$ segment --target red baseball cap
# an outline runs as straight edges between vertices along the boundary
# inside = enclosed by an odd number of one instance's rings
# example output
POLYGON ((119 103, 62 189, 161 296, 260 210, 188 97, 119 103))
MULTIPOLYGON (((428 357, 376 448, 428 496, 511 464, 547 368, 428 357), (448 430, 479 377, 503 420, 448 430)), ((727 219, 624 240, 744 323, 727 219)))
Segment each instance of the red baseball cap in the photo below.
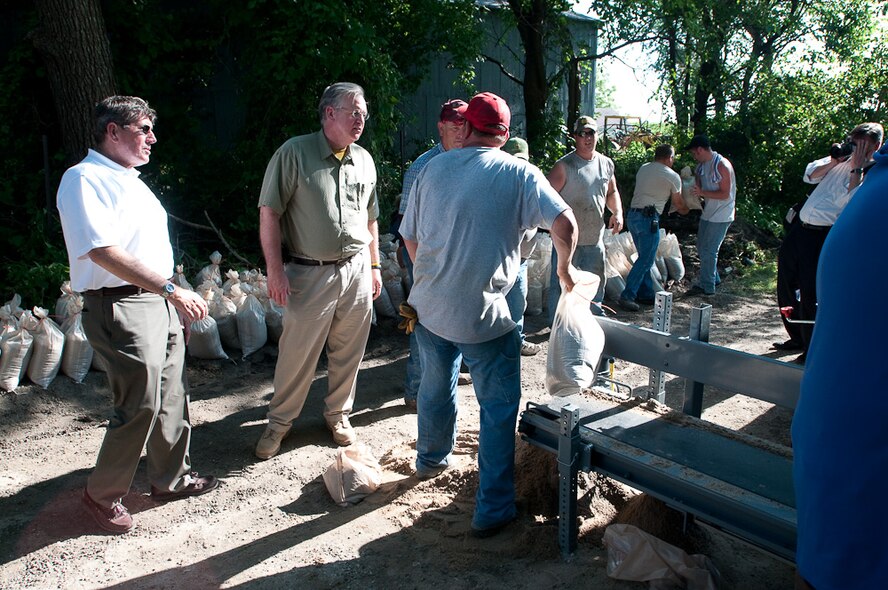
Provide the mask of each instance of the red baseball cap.
POLYGON ((470 101, 468 107, 463 114, 464 118, 475 128, 482 132, 498 135, 507 135, 509 131, 511 113, 508 106, 504 99, 490 92, 486 92, 475 95, 470 101))
POLYGON ((441 121, 460 123, 464 120, 464 113, 468 105, 466 102, 460 99, 452 99, 442 104, 439 119, 441 121))

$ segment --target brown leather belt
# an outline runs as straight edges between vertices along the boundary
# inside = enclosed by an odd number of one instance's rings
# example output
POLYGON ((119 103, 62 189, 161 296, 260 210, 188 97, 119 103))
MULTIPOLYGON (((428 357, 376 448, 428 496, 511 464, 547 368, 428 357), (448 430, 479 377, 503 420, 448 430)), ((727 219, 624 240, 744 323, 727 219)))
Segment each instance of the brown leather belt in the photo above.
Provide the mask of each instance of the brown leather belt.
POLYGON ((289 261, 297 265, 310 266, 318 266, 333 265, 342 266, 352 259, 355 255, 352 255, 346 258, 338 260, 327 261, 304 258, 290 255, 289 257, 289 261))
POLYGON ((121 297, 133 295, 139 295, 143 293, 148 293, 149 291, 135 285, 123 285, 125 286, 113 287, 109 287, 92 290, 87 290, 82 293, 86 295, 104 297, 121 297))

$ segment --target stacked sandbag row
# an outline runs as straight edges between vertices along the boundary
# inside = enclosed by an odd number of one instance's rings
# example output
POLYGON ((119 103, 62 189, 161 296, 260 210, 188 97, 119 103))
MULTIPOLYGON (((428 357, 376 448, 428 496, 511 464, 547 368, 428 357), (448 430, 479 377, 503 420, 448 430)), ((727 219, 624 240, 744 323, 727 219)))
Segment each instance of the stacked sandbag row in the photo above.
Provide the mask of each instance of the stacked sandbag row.
POLYGON ((545 305, 550 284, 552 241, 550 235, 546 233, 538 232, 535 237, 536 243, 535 247, 528 259, 527 283, 528 287, 526 301, 525 315, 535 316, 541 314, 545 305))
MULTIPOLYGON (((629 232, 624 232, 616 235, 605 234, 604 244, 606 253, 605 270, 606 281, 605 290, 605 296, 612 300, 618 300, 626 286, 625 280, 638 256, 635 245, 629 232)), ((660 240, 654 265, 651 269, 651 275, 655 293, 663 289, 663 285, 670 281, 679 281, 685 276, 685 270, 677 237, 675 234, 667 234, 665 230, 660 229, 660 240)))
POLYGON ((400 304, 406 300, 411 286, 406 270, 402 268, 398 260, 398 247, 393 234, 384 234, 379 237, 379 250, 381 270, 383 285, 380 296, 375 299, 373 307, 376 315, 384 317, 396 318, 400 316, 398 312, 400 304))
POLYGON ((50 316, 48 310, 36 306, 30 311, 20 308, 21 298, 17 294, 0 309, 0 389, 13 392, 25 377, 45 390, 55 378, 60 370, 77 382, 81 382, 87 373, 93 357, 93 351, 86 340, 81 321, 82 297, 70 291, 70 287, 67 283, 62 289, 64 302, 57 303, 57 310, 62 308, 64 320, 61 328, 50 316))

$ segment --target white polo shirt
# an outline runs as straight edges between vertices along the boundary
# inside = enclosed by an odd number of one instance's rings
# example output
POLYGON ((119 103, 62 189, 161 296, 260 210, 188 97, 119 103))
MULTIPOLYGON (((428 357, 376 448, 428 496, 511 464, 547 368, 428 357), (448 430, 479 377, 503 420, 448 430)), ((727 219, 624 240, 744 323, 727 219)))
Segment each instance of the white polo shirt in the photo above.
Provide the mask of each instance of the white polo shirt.
POLYGON ((67 170, 62 178, 57 195, 57 203, 68 253, 72 288, 79 292, 94 289, 127 285, 125 281, 103 269, 89 259, 88 253, 97 247, 119 246, 151 270, 164 277, 172 277, 174 264, 168 229, 167 213, 153 193, 140 178, 137 170, 123 167, 94 150, 89 150, 88 154, 81 162, 67 170))
POLYGON ((803 179, 807 183, 817 185, 806 201, 799 214, 800 220, 805 223, 820 226, 832 226, 851 199, 856 190, 849 190, 851 165, 849 161, 840 162, 823 176, 817 179, 810 176, 814 169, 829 163, 831 158, 827 156, 808 164, 803 179))

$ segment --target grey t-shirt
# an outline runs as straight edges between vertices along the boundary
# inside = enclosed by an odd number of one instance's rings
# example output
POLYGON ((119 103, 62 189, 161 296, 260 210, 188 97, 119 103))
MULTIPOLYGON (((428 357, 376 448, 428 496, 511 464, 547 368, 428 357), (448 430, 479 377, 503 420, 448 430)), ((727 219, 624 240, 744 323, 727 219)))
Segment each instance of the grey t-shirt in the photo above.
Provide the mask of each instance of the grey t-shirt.
POLYGON ((514 283, 520 266, 519 245, 526 229, 537 227, 550 228, 554 221, 568 206, 536 167, 495 148, 471 147, 446 152, 433 158, 424 169, 413 186, 399 232, 408 240, 417 242, 413 287, 408 302, 416 309, 421 325, 440 337, 457 343, 481 343, 497 338, 514 328, 505 296, 514 283))
POLYGON ((578 228, 578 245, 597 245, 604 237, 604 212, 609 182, 614 174, 614 162, 602 154, 595 152, 591 160, 586 160, 575 152, 571 152, 555 163, 565 165, 566 181, 559 193, 572 209, 576 217, 578 228))
POLYGON ((681 178, 674 170, 659 162, 648 162, 640 167, 636 176, 636 183, 630 208, 642 208, 653 205, 661 214, 667 202, 671 199, 672 193, 681 191, 681 178))

